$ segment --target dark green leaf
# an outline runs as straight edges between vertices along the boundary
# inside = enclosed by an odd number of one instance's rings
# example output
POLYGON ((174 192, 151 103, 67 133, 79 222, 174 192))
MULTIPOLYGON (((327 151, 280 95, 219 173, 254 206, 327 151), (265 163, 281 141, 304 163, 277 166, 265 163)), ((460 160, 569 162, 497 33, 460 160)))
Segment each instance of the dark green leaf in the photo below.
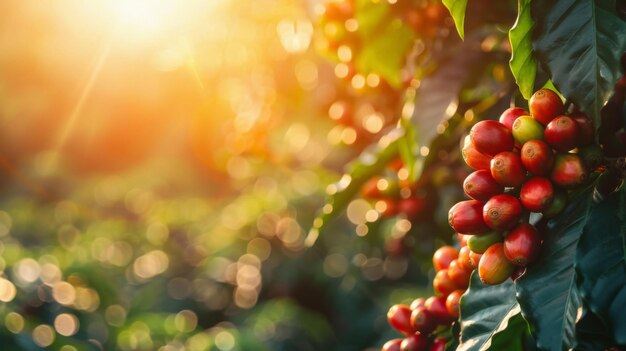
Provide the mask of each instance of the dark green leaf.
POLYGON ((536 22, 534 46, 536 58, 549 75, 560 92, 574 103, 582 110, 594 119, 596 126, 599 126, 600 110, 612 93, 616 81, 621 76, 619 60, 626 47, 626 23, 615 14, 614 0, 595 1, 591 0, 562 0, 547 2, 534 1, 532 7, 532 16, 536 22))
POLYGON ((518 15, 515 23, 509 32, 509 37, 512 51, 512 55, 509 63, 511 71, 524 98, 528 100, 534 92, 534 86, 537 70, 537 64, 533 56, 532 41, 532 30, 534 23, 531 15, 530 6, 531 0, 518 0, 518 15))
POLYGON ((582 296, 587 301, 591 311, 600 317, 612 332, 615 340, 621 344, 626 343, 626 315, 624 315, 624 306, 626 306, 626 265, 623 246, 624 234, 623 229, 626 222, 626 209, 624 204, 626 200, 626 191, 622 189, 621 193, 615 193, 591 210, 588 223, 580 240, 577 252, 577 269, 580 276, 579 285, 582 296))
POLYGON ((590 310, 585 310, 584 314, 576 324, 576 337, 577 335, 576 345, 574 348, 575 351, 589 351, 604 350, 614 345, 615 344, 610 336, 604 323, 594 314, 590 310))
POLYGON ((478 350, 523 350, 523 335, 527 329, 527 325, 520 312, 520 307, 515 298, 515 288, 513 283, 509 280, 499 285, 491 286, 484 285, 480 280, 476 271, 472 275, 470 286, 461 300, 461 343, 457 349, 461 351, 478 350))
POLYGON ((395 129, 381 138, 379 142, 371 146, 362 153, 357 160, 350 165, 347 173, 343 175, 342 179, 329 187, 331 189, 326 204, 314 221, 312 229, 309 232, 305 242, 308 247, 313 245, 319 235, 334 218, 345 209, 366 181, 376 174, 380 173, 384 168, 398 153, 398 145, 404 133, 403 129, 395 129))
POLYGON ((545 228, 539 227, 544 237, 544 241, 539 259, 528 268, 526 273, 516 281, 517 298, 525 318, 533 328, 534 335, 539 348, 543 350, 557 350, 568 349, 573 345, 575 338, 575 324, 577 313, 582 304, 575 282, 576 278, 574 266, 574 259, 577 243, 585 225, 590 204, 592 187, 587 190, 571 201, 562 214, 548 222, 545 228))
POLYGON ((454 20, 455 25, 461 39, 464 39, 464 26, 466 9, 468 0, 443 0, 443 4, 447 7, 451 15, 454 20))

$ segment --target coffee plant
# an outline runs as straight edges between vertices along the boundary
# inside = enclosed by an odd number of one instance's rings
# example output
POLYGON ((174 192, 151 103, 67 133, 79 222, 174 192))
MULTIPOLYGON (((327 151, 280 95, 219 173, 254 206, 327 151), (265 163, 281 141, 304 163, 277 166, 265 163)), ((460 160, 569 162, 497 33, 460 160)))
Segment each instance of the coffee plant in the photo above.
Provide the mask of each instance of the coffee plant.
MULTIPOLYGON (((411 256, 424 265, 431 251, 434 296, 414 296, 415 300, 393 301, 387 313, 388 324, 403 336, 379 342, 381 350, 616 350, 626 348, 626 192, 622 185, 626 172, 626 5, 625 1, 537 0, 502 1, 472 0, 400 0, 384 2, 361 0, 328 0, 318 23, 321 33, 318 48, 336 62, 335 72, 350 93, 351 103, 342 103, 341 112, 358 110, 361 103, 373 105, 371 96, 388 96, 381 133, 349 165, 341 180, 327 188, 328 197, 305 241, 309 247, 333 231, 333 224, 345 209, 359 237, 384 237, 386 254, 411 256), (375 76, 376 88, 365 88, 375 76)), ((369 126, 366 114, 359 128, 369 126)))

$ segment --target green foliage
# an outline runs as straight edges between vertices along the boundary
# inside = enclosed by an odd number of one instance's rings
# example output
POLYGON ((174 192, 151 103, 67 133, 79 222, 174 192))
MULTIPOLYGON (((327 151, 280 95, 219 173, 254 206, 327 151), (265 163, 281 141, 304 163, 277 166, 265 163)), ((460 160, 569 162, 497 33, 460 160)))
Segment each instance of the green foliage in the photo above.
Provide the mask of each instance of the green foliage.
POLYGON ((461 39, 464 39, 464 26, 466 10, 468 0, 442 0, 443 4, 448 8, 453 19, 454 19, 455 25, 461 39))
POLYGON ((615 82, 621 75, 619 60, 622 53, 626 51, 626 22, 617 15, 614 1, 608 0, 597 1, 589 0, 562 0, 548 3, 536 1, 532 3, 532 16, 536 24, 533 44, 537 59, 561 93, 573 102, 583 111, 593 118, 596 126, 599 126, 600 110, 612 93, 615 82))
POLYGON ((457 349, 458 351, 515 350, 523 351, 523 338, 528 329, 527 323, 522 316, 520 307, 515 298, 515 287, 512 281, 508 280, 500 285, 490 286, 482 284, 476 271, 472 275, 469 288, 461 300, 461 343, 457 349))
POLYGON ((524 98, 528 100, 532 95, 534 91, 534 84, 537 71, 537 64, 533 56, 532 41, 532 31, 534 23, 531 13, 531 0, 518 0, 518 15, 515 23, 509 32, 509 37, 511 45, 512 55, 509 63, 511 71, 524 98))
POLYGON ((545 228, 539 227, 544 236, 544 242, 542 246, 542 252, 538 260, 528 267, 526 273, 516 281, 517 299, 521 307, 524 317, 528 320, 537 342, 537 346, 543 350, 556 350, 569 349, 575 342, 575 324, 577 313, 582 306, 582 302, 576 284, 576 273, 574 267, 574 261, 577 244, 587 220, 587 215, 591 201, 591 192, 588 188, 584 193, 572 200, 560 215, 548 222, 545 228))
POLYGON ((621 307, 626 306, 626 264, 623 243, 626 234, 624 230, 626 219, 626 189, 615 193, 591 210, 588 223, 585 227, 576 252, 577 268, 580 276, 579 287, 582 295, 592 312, 598 316, 607 327, 616 342, 622 344, 626 343, 626 318, 621 307))

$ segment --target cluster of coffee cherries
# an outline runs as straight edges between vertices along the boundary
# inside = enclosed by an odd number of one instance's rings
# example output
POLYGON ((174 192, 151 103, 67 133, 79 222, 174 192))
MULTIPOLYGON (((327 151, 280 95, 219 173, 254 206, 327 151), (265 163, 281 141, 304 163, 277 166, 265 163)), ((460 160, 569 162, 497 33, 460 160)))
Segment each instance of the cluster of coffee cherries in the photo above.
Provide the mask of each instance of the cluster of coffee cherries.
POLYGON ((401 304, 392 305, 387 314, 387 318, 390 325, 398 331, 405 334, 404 338, 393 339, 384 344, 381 351, 440 351, 445 350, 446 341, 444 337, 436 335, 450 326, 453 322, 459 318, 459 303, 461 298, 468 286, 471 273, 477 263, 472 262, 470 251, 464 238, 460 236, 461 244, 461 250, 457 251, 453 246, 444 246, 435 251, 433 258, 433 263, 436 273, 433 284, 436 295, 426 298, 417 298, 409 306, 401 304))
POLYGON ((488 120, 480 121, 473 126, 462 150, 464 160, 475 171, 466 178, 463 185, 464 191, 471 200, 462 201, 450 208, 448 220, 455 232, 466 236, 469 248, 473 254, 481 255, 477 266, 480 278, 485 284, 499 284, 534 261, 537 257, 542 243, 542 236, 535 227, 528 223, 529 212, 539 213, 548 218, 554 217, 562 211, 567 202, 567 191, 578 187, 585 183, 591 170, 595 169, 602 161, 602 150, 594 141, 595 130, 592 121, 582 113, 564 114, 564 106, 559 96, 550 89, 541 89, 533 94, 529 102, 530 113, 522 108, 512 107, 503 112, 499 121, 488 120))

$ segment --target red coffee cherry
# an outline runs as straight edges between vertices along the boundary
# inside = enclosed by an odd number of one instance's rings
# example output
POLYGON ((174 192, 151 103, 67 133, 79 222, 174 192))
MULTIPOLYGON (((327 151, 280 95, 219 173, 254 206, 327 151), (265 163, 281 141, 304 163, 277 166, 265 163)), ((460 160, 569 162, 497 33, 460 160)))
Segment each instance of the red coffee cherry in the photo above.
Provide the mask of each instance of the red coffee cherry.
POLYGON ((539 121, 541 124, 546 125, 555 117, 563 112, 563 104, 559 96, 554 91, 544 88, 534 93, 529 100, 529 109, 532 117, 539 121))
POLYGON ((495 156, 491 161, 490 169, 492 177, 501 185, 509 187, 515 187, 521 185, 524 181, 526 175, 526 171, 523 166, 520 157, 516 154, 512 152, 501 152, 495 156))
POLYGON ((555 118, 546 126, 544 135, 545 141, 557 151, 566 152, 577 146, 579 142, 579 131, 577 123, 574 120, 567 116, 559 116, 555 118))
POLYGON ((477 122, 470 130, 470 139, 476 150, 488 156, 492 156, 504 151, 511 151, 514 146, 514 141, 510 130, 500 123, 496 121, 488 120, 477 122))
POLYGON ((542 177, 533 177, 523 184, 520 191, 520 200, 523 206, 527 208, 530 211, 539 213, 547 209, 552 202, 554 194, 554 188, 551 181, 542 177))
POLYGON ((455 283, 449 276, 447 268, 442 270, 438 271, 433 281, 433 285, 435 292, 436 292, 444 296, 448 295, 453 291, 459 288, 455 283))
POLYGON ((439 271, 443 269, 447 269, 450 263, 455 260, 458 256, 458 251, 454 247, 450 246, 443 246, 437 249, 433 255, 433 265, 436 271, 439 271))
POLYGON ((411 306, 410 304, 410 309, 413 310, 417 309, 417 308, 425 305, 426 298, 420 297, 412 301, 411 306))
POLYGON ((454 283, 457 287, 463 289, 467 288, 469 283, 470 277, 473 268, 467 268, 462 264, 461 264, 458 259, 451 262, 448 268, 448 276, 454 283))
POLYGON ((504 244, 504 254, 509 261, 515 265, 524 267, 535 261, 538 256, 541 245, 541 239, 538 231, 531 225, 527 223, 522 223, 515 228, 505 237, 504 244))
POLYGON ((595 142, 595 127, 593 122, 588 116, 581 112, 576 112, 568 116, 575 121, 578 126, 579 132, 579 136, 578 145, 583 146, 591 144, 595 142))
POLYGON ((516 225, 520 220, 522 213, 522 207, 518 199, 508 194, 501 194, 493 197, 483 206, 483 218, 486 225, 495 230, 500 231, 508 230, 516 225))
POLYGON ((530 115, 528 111, 520 107, 510 107, 502 113, 499 118, 499 122, 509 129, 512 129, 513 124, 518 117, 522 116, 526 116, 530 115))
POLYGON ((588 171, 577 154, 556 154, 555 163, 551 173, 550 178, 555 184, 566 189, 573 189, 583 184, 588 179, 588 171))
POLYGON ((493 179, 489 170, 479 170, 470 174, 465 180, 463 184, 463 188, 467 196, 477 200, 486 201, 493 196, 503 192, 504 187, 493 179))
POLYGON ((470 271, 474 269, 475 267, 472 263, 470 257, 471 250, 467 246, 463 246, 459 251, 459 255, 457 261, 458 261, 460 266, 461 266, 465 269, 470 271))
POLYGON ((504 254, 503 243, 495 243, 482 255, 478 265, 478 271, 480 279, 484 284, 493 285, 500 284, 509 278, 515 269, 515 266, 508 260, 504 254))
POLYGON ((426 351, 430 344, 429 340, 427 336, 419 333, 415 333, 406 337, 402 342, 400 346, 401 351, 426 351))
POLYGON ((435 318, 438 324, 443 325, 447 325, 451 323, 451 318, 447 311, 446 306, 446 298, 442 296, 435 296, 429 297, 426 301, 425 306, 428 310, 435 318))
POLYGON ((473 169, 478 170, 484 169, 488 171, 490 167, 491 157, 488 156, 481 153, 475 149, 468 137, 466 141, 462 150, 462 155, 464 160, 467 165, 473 169))
POLYGON ((482 214, 484 202, 476 200, 468 200, 466 201, 462 201, 456 204, 449 210, 448 219, 450 226, 457 232, 463 234, 472 234, 486 232, 489 228, 484 222, 482 214))
POLYGON ((543 141, 539 140, 532 140, 525 143, 522 147, 520 157, 524 168, 534 175, 548 175, 552 168, 554 163, 554 153, 551 147, 543 141))
POLYGON ((404 334, 409 334, 412 332, 412 328, 410 324, 410 320, 411 310, 408 306, 401 304, 395 304, 388 310, 387 317, 388 323, 395 329, 400 332, 404 334))
POLYGON ((436 318, 424 305, 412 311, 410 319, 413 330, 425 335, 432 333, 438 325, 436 318))
POLYGON ((464 290, 455 290, 454 292, 450 293, 446 299, 446 307, 448 312, 451 317, 451 318, 455 320, 459 318, 460 306, 460 301, 461 297, 464 293, 464 290))
POLYGON ((399 339, 393 339, 388 341, 382 346, 381 351, 401 351, 401 344, 404 339, 397 338, 399 339))

